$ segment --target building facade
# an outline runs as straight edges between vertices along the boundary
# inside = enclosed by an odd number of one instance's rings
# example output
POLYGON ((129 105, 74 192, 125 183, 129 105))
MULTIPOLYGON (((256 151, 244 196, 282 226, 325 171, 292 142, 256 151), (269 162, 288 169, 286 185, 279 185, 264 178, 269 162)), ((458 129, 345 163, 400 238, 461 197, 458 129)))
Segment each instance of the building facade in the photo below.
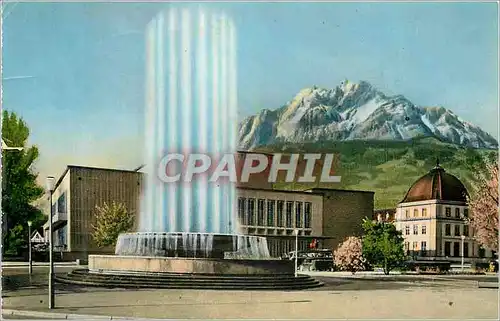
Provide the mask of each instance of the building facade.
POLYGON ((270 251, 275 257, 294 250, 295 246, 295 230, 299 231, 299 250, 305 250, 314 238, 321 248, 334 249, 347 237, 355 235, 360 236, 362 232, 361 224, 363 219, 372 215, 374 202, 374 192, 316 188, 300 191, 266 190, 254 188, 248 188, 238 187, 238 217, 243 234, 266 236, 270 251))
POLYGON ((465 262, 470 263, 481 259, 492 258, 495 254, 494 252, 484 249, 473 239, 474 233, 468 224, 467 190, 459 179, 448 173, 437 163, 436 167, 416 181, 410 188, 403 199, 398 205, 396 209, 395 223, 398 230, 402 231, 405 243, 405 249, 408 255, 414 259, 423 260, 427 259, 444 260, 455 262, 460 262, 463 254, 465 262))
MULTIPOLYGON (((139 197, 142 186, 143 174, 135 171, 118 170, 77 166, 68 166, 63 174, 56 183, 52 197, 53 242, 55 251, 64 252, 66 257, 84 257, 90 253, 113 252, 114 248, 100 248, 96 246, 92 238, 92 226, 95 222, 95 214, 96 206, 102 206, 106 203, 117 202, 123 203, 131 213, 139 213, 139 197)), ((49 232, 49 225, 47 221, 44 226, 44 235, 48 242, 49 232)))
MULTIPOLYGON (((290 191, 270 189, 270 185, 263 181, 264 188, 257 188, 258 182, 253 181, 237 187, 237 205, 239 229, 242 234, 263 236, 267 238, 271 255, 278 257, 295 249, 295 230, 299 230, 299 249, 305 250, 314 238, 319 241, 320 248, 333 249, 348 236, 362 234, 361 224, 363 218, 373 216, 374 192, 314 188, 303 191, 290 191)), ((92 226, 95 221, 95 207, 114 201, 124 203, 128 210, 136 214, 140 212, 140 200, 144 176, 142 172, 73 166, 69 166, 56 184, 52 200, 54 240, 54 245, 57 250, 69 253, 65 257, 85 258, 87 254, 100 253, 114 253, 114 248, 98 248, 92 240, 92 226)), ((134 230, 138 227, 139 219, 137 214, 134 230)), ((48 222, 43 228, 48 237, 48 222)))

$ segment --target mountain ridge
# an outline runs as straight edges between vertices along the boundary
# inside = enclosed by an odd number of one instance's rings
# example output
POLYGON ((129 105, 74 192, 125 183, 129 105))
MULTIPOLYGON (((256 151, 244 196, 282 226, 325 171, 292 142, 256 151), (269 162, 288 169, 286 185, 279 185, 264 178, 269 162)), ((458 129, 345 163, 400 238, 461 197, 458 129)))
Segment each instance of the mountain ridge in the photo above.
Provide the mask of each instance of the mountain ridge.
POLYGON ((417 106, 403 95, 388 96, 364 80, 354 84, 346 80, 337 87, 330 89, 315 86, 302 89, 294 98, 275 110, 263 109, 257 114, 246 118, 238 125, 239 149, 250 150, 258 147, 280 143, 299 143, 323 141, 370 140, 392 140, 405 141, 419 136, 434 137, 446 142, 466 147, 494 149, 498 147, 498 142, 489 134, 478 127, 454 114, 452 111, 440 106, 417 106))

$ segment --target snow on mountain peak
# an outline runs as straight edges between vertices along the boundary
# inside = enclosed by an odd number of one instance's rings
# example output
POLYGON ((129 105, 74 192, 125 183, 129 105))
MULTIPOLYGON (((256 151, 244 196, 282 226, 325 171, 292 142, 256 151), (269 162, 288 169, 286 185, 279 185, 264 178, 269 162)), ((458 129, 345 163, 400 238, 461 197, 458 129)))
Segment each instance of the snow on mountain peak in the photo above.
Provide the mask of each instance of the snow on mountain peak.
POLYGON ((351 82, 347 79, 342 82, 340 87, 344 93, 348 93, 355 90, 358 85, 358 84, 351 82))
POLYGON ((282 107, 273 111, 264 109, 257 115, 249 117, 239 124, 239 148, 248 149, 277 142, 290 142, 297 143, 323 140, 382 139, 406 140, 418 136, 434 136, 444 141, 461 145, 474 147, 495 148, 499 145, 493 137, 476 126, 463 120, 452 112, 442 107, 418 107, 401 95, 388 97, 364 80, 357 83, 346 80, 332 90, 315 86, 301 90, 292 100, 282 107))

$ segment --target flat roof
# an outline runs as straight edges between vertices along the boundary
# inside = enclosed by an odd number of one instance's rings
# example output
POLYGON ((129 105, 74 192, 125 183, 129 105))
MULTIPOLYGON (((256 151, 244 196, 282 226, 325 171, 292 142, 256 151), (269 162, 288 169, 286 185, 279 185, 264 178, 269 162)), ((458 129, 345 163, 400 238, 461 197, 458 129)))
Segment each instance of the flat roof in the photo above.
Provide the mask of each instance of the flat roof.
POLYGON ((54 187, 54 191, 58 187, 70 169, 87 169, 92 170, 109 171, 127 173, 135 173, 144 174, 141 172, 133 170, 117 169, 110 168, 94 167, 89 166, 73 165, 67 165, 66 168, 62 174, 57 181, 54 187))
POLYGON ((323 196, 323 194, 321 193, 308 192, 301 190, 302 191, 288 190, 277 189, 267 188, 245 187, 241 187, 237 186, 236 189, 243 190, 251 190, 269 192, 289 193, 290 194, 299 194, 312 195, 323 196))
POLYGON ((323 195, 328 192, 339 192, 370 193, 374 194, 375 192, 370 191, 354 190, 339 189, 317 188, 312 188, 304 190, 288 190, 276 189, 266 188, 246 187, 237 187, 237 189, 249 190, 253 190, 277 192, 306 194, 311 195, 311 194, 318 195, 323 195))
MULTIPOLYGON (((64 177, 65 177, 69 170, 69 166, 68 165, 62 174, 59 178, 54 186, 54 190, 56 190, 62 181, 64 177)), ((51 203, 51 201, 48 202, 51 203)), ((52 204, 49 205, 52 206, 52 204)))
POLYGON ((79 168, 92 170, 96 170, 111 171, 118 172, 137 173, 141 173, 135 170, 110 168, 98 167, 85 166, 77 165, 67 165, 68 168, 79 168))
POLYGON ((365 193, 369 193, 373 194, 376 192, 372 191, 354 190, 342 189, 324 188, 309 188, 311 189, 307 189, 304 191, 309 191, 307 190, 314 191, 320 193, 324 193, 332 191, 339 192, 350 192, 365 193))

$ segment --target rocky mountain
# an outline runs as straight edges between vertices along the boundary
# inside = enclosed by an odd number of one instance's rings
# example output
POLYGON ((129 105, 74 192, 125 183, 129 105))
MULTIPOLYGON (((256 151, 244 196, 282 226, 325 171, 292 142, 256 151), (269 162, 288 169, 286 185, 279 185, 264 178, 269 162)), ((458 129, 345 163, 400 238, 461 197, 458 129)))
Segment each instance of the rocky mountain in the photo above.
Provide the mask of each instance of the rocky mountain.
POLYGON ((387 96, 367 82, 363 81, 356 83, 345 81, 333 89, 313 87, 304 89, 297 94, 294 99, 276 110, 263 109, 259 114, 247 118, 239 124, 239 147, 246 150, 278 143, 299 143, 323 141, 378 140, 392 140, 403 141, 418 137, 434 137, 442 141, 462 146, 478 148, 497 148, 498 143, 492 136, 476 126, 462 119, 446 108, 417 106, 401 95, 387 96))

